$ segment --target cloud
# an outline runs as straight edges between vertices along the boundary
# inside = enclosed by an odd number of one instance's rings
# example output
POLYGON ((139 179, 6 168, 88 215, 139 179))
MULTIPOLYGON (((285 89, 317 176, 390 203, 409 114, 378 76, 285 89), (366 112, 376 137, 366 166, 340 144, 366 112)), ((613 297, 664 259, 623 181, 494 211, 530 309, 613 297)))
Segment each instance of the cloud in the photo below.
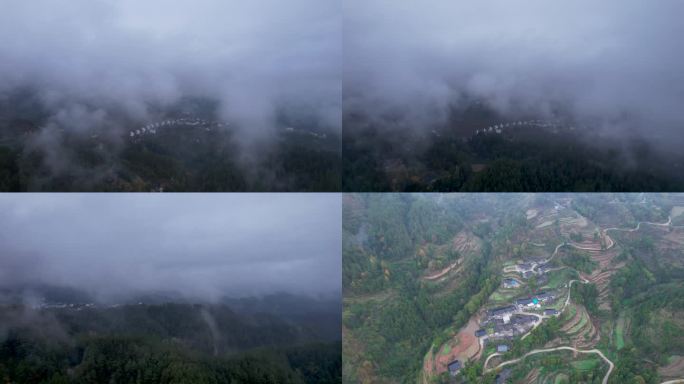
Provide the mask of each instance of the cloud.
POLYGON ((341 15, 338 2, 330 0, 296 0, 292 1, 262 0, 250 2, 234 0, 146 0, 76 0, 66 3, 50 0, 4 1, 0 22, 0 94, 21 87, 28 87, 37 91, 42 102, 51 113, 53 122, 64 128, 79 131, 85 127, 77 125, 80 115, 109 112, 109 118, 119 115, 141 120, 149 118, 156 108, 172 105, 185 96, 219 99, 219 117, 236 125, 244 136, 263 136, 273 129, 277 112, 292 105, 308 110, 328 127, 339 130, 341 118, 341 15))
POLYGON ((679 137, 684 119, 684 112, 680 107, 684 101, 684 52, 676 47, 684 29, 680 16, 684 11, 684 2, 667 0, 654 3, 634 0, 593 2, 584 0, 567 2, 485 0, 474 2, 431 0, 420 2, 398 2, 386 0, 352 0, 344 2, 344 111, 361 110, 373 117, 398 112, 414 126, 425 126, 446 121, 450 105, 457 104, 463 95, 483 100, 503 114, 527 113, 548 116, 559 106, 577 120, 624 131, 630 129, 679 137))
POLYGON ((0 280, 4 285, 31 284, 54 284, 86 289, 103 296, 139 291, 176 291, 191 296, 210 298, 272 293, 278 291, 316 295, 339 292, 341 288, 341 207, 339 194, 289 194, 7 194, 0 196, 0 245, 4 252, 0 259, 0 280))

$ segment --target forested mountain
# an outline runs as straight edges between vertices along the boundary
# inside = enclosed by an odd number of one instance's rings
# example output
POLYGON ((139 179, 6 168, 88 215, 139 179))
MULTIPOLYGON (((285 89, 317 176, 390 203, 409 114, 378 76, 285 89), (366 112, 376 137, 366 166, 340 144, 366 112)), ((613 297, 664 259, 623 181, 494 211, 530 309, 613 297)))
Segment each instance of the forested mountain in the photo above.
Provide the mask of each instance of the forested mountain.
POLYGON ((395 191, 456 192, 541 192, 680 191, 684 183, 682 176, 684 159, 680 153, 661 151, 657 145, 639 138, 624 137, 616 138, 599 136, 590 130, 549 129, 538 127, 517 126, 518 120, 497 116, 514 127, 482 132, 497 121, 485 112, 471 114, 467 108, 463 111, 456 111, 449 121, 438 126, 430 133, 425 127, 401 130, 396 127, 410 122, 396 122, 392 116, 385 121, 371 119, 362 113, 347 112, 342 140, 343 152, 343 190, 351 192, 395 191))
POLYGON ((42 107, 33 91, 21 90, 7 95, 0 95, 0 191, 291 191, 339 191, 341 186, 340 172, 341 162, 339 135, 298 110, 278 115, 275 132, 247 146, 238 136, 238 129, 218 120, 216 101, 206 99, 184 98, 176 104, 155 112, 153 121, 136 121, 111 111, 98 120, 69 121, 67 128, 57 126, 49 111, 42 107))
MULTIPOLYGON (((0 376, 7 383, 315 383, 338 383, 341 379, 339 300, 322 301, 300 297, 301 302, 310 306, 310 312, 301 308, 286 315, 279 308, 268 312, 263 304, 277 302, 278 295, 262 299, 226 299, 231 302, 239 301, 243 306, 256 309, 252 311, 226 304, 163 303, 100 304, 78 300, 53 302, 35 301, 31 304, 4 303, 0 312, 0 376)), ((282 294, 293 304, 299 297, 282 294)))
POLYGON ((679 194, 617 194, 350 194, 344 196, 343 283, 343 379, 349 383, 570 383, 660 383, 684 377, 684 349, 681 294, 684 290, 684 197, 679 194), (457 360, 456 369, 450 372, 449 365, 457 360))

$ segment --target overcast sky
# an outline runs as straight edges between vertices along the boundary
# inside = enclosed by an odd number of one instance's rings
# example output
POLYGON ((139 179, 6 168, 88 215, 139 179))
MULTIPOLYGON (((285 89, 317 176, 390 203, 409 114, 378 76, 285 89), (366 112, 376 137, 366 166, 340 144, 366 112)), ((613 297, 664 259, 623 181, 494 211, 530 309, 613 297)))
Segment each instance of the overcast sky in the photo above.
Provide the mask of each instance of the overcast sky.
POLYGON ((462 92, 487 101, 503 113, 521 111, 537 113, 544 118, 554 103, 559 103, 581 119, 600 119, 604 128, 633 124, 647 133, 674 132, 681 136, 684 117, 684 52, 681 48, 681 38, 684 34, 684 2, 677 0, 647 1, 640 0, 572 1, 525 0, 521 1, 495 0, 462 1, 440 0, 412 1, 372 0, 348 0, 344 3, 344 107, 362 108, 376 115, 392 109, 420 122, 444 119, 447 106, 462 92))
POLYGON ((251 133, 268 131, 271 127, 276 110, 285 104, 306 108, 331 127, 339 130, 341 114, 341 6, 339 0, 143 0, 7 0, 2 2, 0 23, 0 94, 20 86, 31 86, 38 90, 44 103, 63 117, 57 122, 71 128, 64 118, 73 115, 75 121, 83 121, 90 114, 96 121, 102 121, 102 112, 123 111, 135 118, 149 118, 150 104, 170 105, 182 96, 205 96, 219 99, 221 117, 251 133))
POLYGON ((232 296, 255 295, 282 291, 315 295, 337 293, 341 291, 341 198, 339 194, 235 194, 0 194, 0 285, 42 283, 73 286, 90 290, 102 296, 130 291, 176 291, 192 296, 214 299, 224 295, 232 296))

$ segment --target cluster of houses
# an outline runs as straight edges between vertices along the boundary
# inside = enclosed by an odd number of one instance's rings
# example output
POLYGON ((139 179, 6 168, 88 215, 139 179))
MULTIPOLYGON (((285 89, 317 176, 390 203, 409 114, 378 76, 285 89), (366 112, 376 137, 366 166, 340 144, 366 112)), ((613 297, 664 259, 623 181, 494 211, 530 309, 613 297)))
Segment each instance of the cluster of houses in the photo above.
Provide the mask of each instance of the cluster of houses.
POLYGON ((517 307, 521 310, 532 308, 540 308, 543 303, 547 303, 553 300, 556 297, 552 294, 547 292, 541 292, 537 294, 530 297, 516 300, 517 307))
POLYGON ((129 137, 133 139, 145 135, 152 135, 156 134, 158 129, 165 127, 176 126, 201 126, 205 128, 205 130, 210 131, 212 127, 223 127, 224 123, 212 122, 203 119, 195 118, 177 118, 179 119, 166 120, 159 122, 147 124, 147 125, 138 129, 129 132, 129 137))
POLYGON ((96 304, 92 303, 63 303, 59 302, 55 303, 50 303, 42 302, 32 307, 35 309, 71 309, 79 311, 85 308, 94 308, 96 304))
MULTIPOLYGON (((487 310, 484 319, 480 324, 481 328, 475 331, 474 335, 479 338, 485 338, 483 342, 485 344, 493 341, 497 341, 496 350, 499 353, 506 353, 510 349, 509 345, 501 342, 507 340, 509 341, 528 332, 534 327, 537 322, 542 321, 542 317, 524 312, 531 309, 540 309, 542 304, 547 305, 552 303, 555 299, 555 295, 548 292, 541 292, 526 298, 517 299, 515 303, 487 310)), ((446 365, 451 376, 456 376, 463 365, 460 360, 455 360, 446 365)), ((496 379, 496 383, 504 383, 511 373, 502 371, 496 379)), ((545 316, 555 316, 559 314, 558 310, 551 308, 547 308, 542 311, 545 316)))
MULTIPOLYGON (((486 341, 497 339, 510 339, 528 332, 537 322, 541 320, 539 316, 531 314, 525 313, 526 311, 541 309, 542 306, 550 304, 554 301, 555 295, 548 292, 540 292, 532 296, 525 298, 517 299, 514 304, 504 306, 490 309, 487 311, 484 319, 481 323, 481 328, 474 332, 476 337, 487 337, 486 341)), ((558 311, 551 308, 547 308, 542 312, 547 316, 557 315, 558 311)))
POLYGON ((511 289, 520 287, 521 283, 517 280, 512 278, 505 278, 502 283, 504 288, 511 289))
POLYGON ((319 133, 311 131, 306 130, 302 130, 296 129, 292 127, 287 127, 284 129, 286 133, 296 133, 308 135, 314 137, 318 139, 324 139, 328 136, 324 133, 319 133))
POLYGON ((521 121, 504 123, 498 124, 484 128, 475 130, 475 135, 492 133, 501 134, 504 129, 508 128, 524 126, 533 126, 543 128, 549 128, 558 126, 558 124, 556 123, 540 120, 528 120, 526 121, 521 121))
POLYGON ((64 309, 80 311, 85 309, 104 308, 116 308, 121 307, 127 305, 145 305, 145 303, 141 301, 136 303, 128 304, 121 304, 117 303, 113 304, 105 304, 107 305, 92 303, 74 303, 52 302, 48 302, 42 301, 38 303, 31 306, 34 309, 64 309))
POLYGON ((539 277, 542 276, 552 268, 544 261, 542 262, 531 261, 531 262, 520 263, 515 266, 516 271, 519 272, 524 279, 528 279, 535 275, 539 277))
MULTIPOLYGON (((540 310, 543 306, 543 316, 557 316, 561 313, 553 308, 547 308, 556 300, 556 295, 550 292, 542 291, 528 297, 517 299, 511 304, 487 310, 483 319, 480 323, 481 328, 475 331, 474 335, 479 338, 484 338, 483 345, 494 341, 498 343, 495 350, 499 353, 505 353, 509 351, 509 345, 505 343, 530 331, 538 322, 542 321, 542 316, 525 312, 540 310)), ((519 263, 515 265, 515 271, 520 273, 525 280, 537 276, 537 284, 546 284, 548 278, 547 274, 551 269, 546 260, 519 263)), ((504 288, 511 289, 520 287, 523 283, 515 278, 507 277, 502 282, 504 288)), ((455 360, 447 365, 450 375, 455 376, 463 366, 461 361, 455 360)), ((496 376, 495 383, 504 383, 509 378, 511 373, 510 369, 504 369, 496 376)))

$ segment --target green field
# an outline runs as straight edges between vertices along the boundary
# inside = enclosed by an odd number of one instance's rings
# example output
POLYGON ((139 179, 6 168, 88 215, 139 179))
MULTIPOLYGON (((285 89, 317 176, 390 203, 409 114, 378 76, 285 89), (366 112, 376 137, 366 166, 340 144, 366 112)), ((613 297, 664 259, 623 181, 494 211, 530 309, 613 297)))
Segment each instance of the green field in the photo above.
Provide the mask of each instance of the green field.
POLYGON ((571 280, 577 277, 577 273, 568 268, 560 270, 549 273, 549 280, 547 284, 542 288, 549 289, 556 289, 571 280))
POLYGON ((577 309, 575 305, 569 304, 564 313, 563 312, 562 320, 564 321, 568 321, 574 317, 576 313, 577 309))
POLYGON ((625 343, 624 342, 624 333, 625 319, 623 314, 621 314, 617 321, 616 328, 615 327, 616 345, 617 349, 619 350, 623 348, 625 343))
POLYGON ((443 348, 441 353, 443 354, 441 355, 448 355, 451 351, 451 347, 449 343, 446 343, 443 348))
POLYGON ((581 330, 586 324, 588 320, 588 316, 584 310, 581 315, 581 318, 579 322, 574 326, 570 329, 569 329, 567 333, 570 334, 575 334, 581 330))
POLYGON ((490 304, 495 305, 506 303, 510 303, 516 295, 516 291, 507 289, 499 289, 492 294, 489 299, 490 304))
POLYGON ((581 360, 573 362, 570 364, 576 369, 582 371, 588 371, 594 369, 599 363, 599 361, 595 359, 587 359, 585 360, 581 360))

